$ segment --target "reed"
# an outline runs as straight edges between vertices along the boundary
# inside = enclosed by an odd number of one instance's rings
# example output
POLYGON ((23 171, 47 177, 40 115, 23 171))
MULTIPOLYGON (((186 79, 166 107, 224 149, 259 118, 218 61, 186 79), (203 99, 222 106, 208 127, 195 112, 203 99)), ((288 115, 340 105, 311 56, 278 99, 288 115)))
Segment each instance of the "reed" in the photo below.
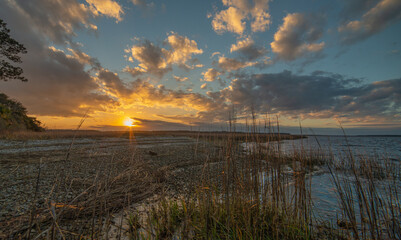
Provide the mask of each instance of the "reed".
POLYGON ((333 181, 336 187, 342 213, 341 217, 338 221, 338 226, 348 229, 347 235, 355 239, 397 239, 401 238, 401 233, 400 196, 399 187, 401 182, 399 172, 400 167, 399 163, 393 162, 386 158, 382 160, 374 159, 361 155, 354 154, 349 149, 348 157, 339 162, 333 162, 329 167, 333 181), (345 162, 348 168, 343 168, 345 162))

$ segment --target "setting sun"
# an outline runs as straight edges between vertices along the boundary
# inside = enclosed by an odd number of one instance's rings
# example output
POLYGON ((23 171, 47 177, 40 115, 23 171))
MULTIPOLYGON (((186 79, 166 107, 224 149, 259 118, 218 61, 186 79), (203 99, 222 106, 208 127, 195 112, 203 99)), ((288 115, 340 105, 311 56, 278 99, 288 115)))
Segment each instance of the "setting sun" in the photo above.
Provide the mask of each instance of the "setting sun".
POLYGON ((136 122, 131 118, 126 118, 123 122, 124 125, 127 126, 132 127, 137 125, 133 124, 136 122))

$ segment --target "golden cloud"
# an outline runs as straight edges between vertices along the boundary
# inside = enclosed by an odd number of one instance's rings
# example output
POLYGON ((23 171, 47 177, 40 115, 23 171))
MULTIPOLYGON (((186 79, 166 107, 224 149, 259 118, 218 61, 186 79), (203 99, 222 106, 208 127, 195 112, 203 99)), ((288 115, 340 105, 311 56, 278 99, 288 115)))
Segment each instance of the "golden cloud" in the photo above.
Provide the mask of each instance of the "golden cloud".
POLYGON ((223 4, 229 8, 216 13, 212 21, 212 27, 219 35, 226 31, 235 33, 241 36, 244 32, 246 27, 245 19, 251 19, 251 29, 253 32, 262 31, 266 31, 270 24, 270 14, 266 11, 268 11, 268 6, 269 0, 253 0, 252 3, 248 0, 222 0, 223 4))
POLYGON ((172 70, 172 65, 176 64, 176 65, 191 69, 204 66, 200 64, 196 64, 192 66, 187 65, 188 61, 192 60, 192 55, 202 54, 203 50, 198 48, 197 44, 195 41, 183 36, 178 35, 177 33, 171 32, 165 41, 170 47, 169 49, 160 47, 147 40, 144 41, 136 45, 133 45, 130 49, 126 49, 125 52, 131 54, 131 56, 127 57, 132 63, 134 59, 139 62, 138 66, 133 68, 129 67, 125 69, 126 72, 130 72, 135 77, 144 73, 147 73, 161 77, 166 73, 172 70))
POLYGON ((222 74, 222 73, 213 68, 209 68, 208 70, 202 73, 203 77, 203 80, 208 82, 212 82, 216 80, 218 76, 222 74))
POLYGON ((233 58, 226 58, 228 57, 221 56, 218 61, 218 66, 223 69, 230 72, 230 71, 234 71, 238 70, 242 68, 251 67, 249 66, 254 66, 258 63, 256 62, 243 62, 233 58))
POLYGON ((90 6, 90 10, 91 10, 93 14, 97 15, 102 14, 109 17, 115 18, 117 22, 121 21, 122 19, 121 15, 125 13, 124 12, 121 7, 117 2, 110 0, 86 0, 86 1, 90 6))

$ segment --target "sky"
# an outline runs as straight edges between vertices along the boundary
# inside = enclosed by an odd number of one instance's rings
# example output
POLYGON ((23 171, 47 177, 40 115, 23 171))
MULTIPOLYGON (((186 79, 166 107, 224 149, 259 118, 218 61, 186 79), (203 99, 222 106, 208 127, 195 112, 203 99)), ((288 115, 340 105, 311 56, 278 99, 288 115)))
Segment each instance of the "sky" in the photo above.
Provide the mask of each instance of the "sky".
POLYGON ((123 130, 128 121, 136 130, 226 130, 234 122, 238 130, 245 130, 254 122, 262 129, 279 121, 281 131, 299 133, 301 128, 317 134, 341 134, 341 126, 350 134, 401 134, 401 0, 210 0, 11 0, 1 0, 0 5, 0 17, 7 23, 11 36, 26 47, 28 53, 23 55, 21 65, 28 82, 14 80, 0 82, 0 91, 21 102, 27 108, 29 115, 37 117, 48 129, 74 129, 85 115, 83 128, 98 130, 123 130))

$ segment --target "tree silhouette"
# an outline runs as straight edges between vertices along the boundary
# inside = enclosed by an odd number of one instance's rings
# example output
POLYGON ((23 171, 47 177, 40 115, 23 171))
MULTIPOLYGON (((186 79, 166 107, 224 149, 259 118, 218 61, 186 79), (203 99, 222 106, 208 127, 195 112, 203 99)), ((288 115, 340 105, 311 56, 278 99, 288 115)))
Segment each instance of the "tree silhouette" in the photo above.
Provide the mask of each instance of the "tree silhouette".
POLYGON ((22 44, 18 42, 9 35, 10 31, 7 27, 5 22, 1 18, 0 20, 0 76, 0 80, 7 81, 10 79, 18 79, 22 81, 27 81, 27 79, 22 76, 23 71, 22 68, 14 66, 10 63, 10 61, 14 63, 21 63, 21 57, 17 55, 23 52, 23 54, 27 53, 26 48, 22 44))

